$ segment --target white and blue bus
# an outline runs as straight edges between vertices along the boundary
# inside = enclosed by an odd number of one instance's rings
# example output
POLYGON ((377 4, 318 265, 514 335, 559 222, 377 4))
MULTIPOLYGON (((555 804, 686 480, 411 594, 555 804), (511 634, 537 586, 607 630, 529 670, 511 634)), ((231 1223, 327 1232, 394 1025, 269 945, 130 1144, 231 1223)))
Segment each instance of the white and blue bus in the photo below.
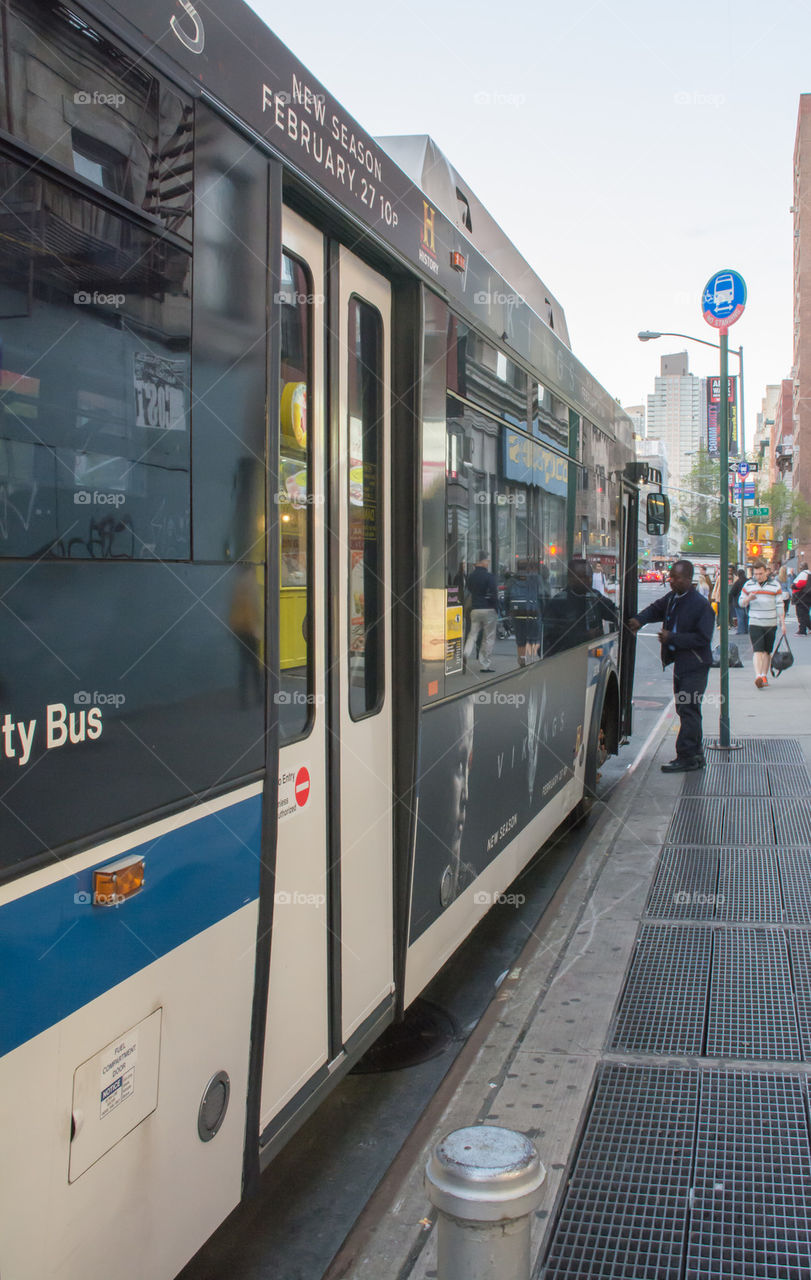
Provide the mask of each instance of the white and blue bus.
POLYGON ((563 311, 428 138, 372 140, 241 1, 5 0, 0 9, 0 950, 0 1275, 6 1280, 169 1279, 187 1262, 335 1081, 405 1009, 559 824, 589 808, 600 760, 629 734, 633 639, 589 611, 566 566, 579 556, 616 578, 619 615, 635 609, 639 479, 628 418, 571 353, 563 311), (501 623, 489 665, 464 658, 467 574, 483 554, 497 580, 501 623), (521 658, 504 603, 523 566, 540 583, 531 637, 521 658))

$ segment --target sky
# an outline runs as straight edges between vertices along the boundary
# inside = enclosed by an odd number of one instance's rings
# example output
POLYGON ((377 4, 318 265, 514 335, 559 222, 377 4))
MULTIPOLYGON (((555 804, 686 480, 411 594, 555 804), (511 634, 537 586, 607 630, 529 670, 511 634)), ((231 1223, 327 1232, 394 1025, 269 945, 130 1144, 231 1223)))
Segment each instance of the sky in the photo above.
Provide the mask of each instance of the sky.
POLYGON ((663 354, 688 349, 691 372, 704 376, 718 372, 718 356, 706 347, 672 338, 641 344, 638 330, 676 331, 717 342, 701 311, 701 295, 708 278, 726 267, 739 271, 748 285, 748 307, 729 333, 730 347, 744 347, 746 436, 749 443, 766 386, 789 376, 792 359, 792 163, 799 94, 811 90, 811 4, 806 0, 683 0, 669 7, 636 0, 535 0, 473 0, 415 5, 398 0, 313 0, 298 5, 252 0, 252 6, 309 69, 372 136, 428 133, 562 303, 575 353, 607 390, 625 405, 646 403, 663 354))

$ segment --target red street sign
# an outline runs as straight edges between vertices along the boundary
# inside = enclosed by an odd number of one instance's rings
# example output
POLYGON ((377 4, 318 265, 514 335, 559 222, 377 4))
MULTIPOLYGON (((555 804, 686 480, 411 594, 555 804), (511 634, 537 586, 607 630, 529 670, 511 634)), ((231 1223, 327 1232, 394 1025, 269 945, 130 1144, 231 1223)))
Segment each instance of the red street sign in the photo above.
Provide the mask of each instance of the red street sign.
POLYGON ((310 776, 307 768, 303 766, 297 772, 295 780, 295 790, 296 800, 299 807, 303 807, 307 802, 309 796, 310 786, 310 776))

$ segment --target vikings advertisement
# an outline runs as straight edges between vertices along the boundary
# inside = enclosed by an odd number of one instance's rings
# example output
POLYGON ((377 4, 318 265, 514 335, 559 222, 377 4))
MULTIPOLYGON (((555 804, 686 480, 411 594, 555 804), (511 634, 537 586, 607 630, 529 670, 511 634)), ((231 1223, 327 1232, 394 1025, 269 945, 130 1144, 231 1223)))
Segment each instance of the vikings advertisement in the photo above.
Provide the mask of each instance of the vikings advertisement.
POLYGON ((508 682, 479 690, 422 712, 418 774, 418 813, 412 898, 410 941, 416 940, 569 780, 583 741, 587 651, 579 647, 521 670, 508 682))

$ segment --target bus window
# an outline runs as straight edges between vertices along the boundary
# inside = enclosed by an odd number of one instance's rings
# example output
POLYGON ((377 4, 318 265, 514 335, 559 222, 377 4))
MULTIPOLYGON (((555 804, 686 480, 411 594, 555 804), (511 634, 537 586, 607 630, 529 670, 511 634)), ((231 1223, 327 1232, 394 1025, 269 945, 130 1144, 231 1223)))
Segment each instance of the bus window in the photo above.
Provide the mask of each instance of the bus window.
MULTIPOLYGON (((55 161, 102 189, 143 209, 175 233, 191 239, 193 190, 192 175, 193 106, 148 69, 144 58, 128 58, 101 33, 54 0, 9 0, 2 25, 9 38, 4 60, 10 76, 0 118, 12 116, 3 126, 55 161)), ((127 280, 123 269, 116 278, 127 280)))
POLYGON ((353 720, 374 713, 381 704, 384 686, 382 602, 382 524, 380 474, 381 465, 382 389, 382 324, 380 314, 367 303, 353 296, 349 303, 348 348, 348 460, 349 645, 350 665, 349 709, 353 720))
POLYGON ((20 164, 0 161, 5 214, 16 231, 0 243, 4 301, 0 387, 0 489, 7 495, 9 514, 0 538, 0 557, 107 560, 186 560, 190 551, 190 395, 191 261, 188 253, 20 164), (41 246, 48 237, 71 239, 74 255, 44 254, 41 246), (106 261, 115 262, 115 274, 104 274, 106 261))

